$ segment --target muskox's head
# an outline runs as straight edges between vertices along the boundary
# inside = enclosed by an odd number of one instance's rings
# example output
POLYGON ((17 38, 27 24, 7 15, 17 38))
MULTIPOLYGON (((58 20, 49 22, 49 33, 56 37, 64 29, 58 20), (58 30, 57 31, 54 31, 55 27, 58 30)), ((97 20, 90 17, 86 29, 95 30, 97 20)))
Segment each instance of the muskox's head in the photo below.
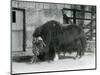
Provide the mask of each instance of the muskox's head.
POLYGON ((42 31, 43 27, 41 26, 40 26, 36 28, 33 34, 33 41, 39 42, 40 40, 43 44, 44 37, 43 39, 43 29, 42 31))
POLYGON ((36 28, 33 34, 33 37, 37 37, 41 36, 42 27, 37 27, 39 28, 36 28))
POLYGON ((39 55, 42 51, 43 53, 42 49, 45 49, 43 48, 47 46, 46 45, 41 37, 37 37, 37 38, 34 37, 32 42, 33 46, 33 52, 35 55, 39 55))

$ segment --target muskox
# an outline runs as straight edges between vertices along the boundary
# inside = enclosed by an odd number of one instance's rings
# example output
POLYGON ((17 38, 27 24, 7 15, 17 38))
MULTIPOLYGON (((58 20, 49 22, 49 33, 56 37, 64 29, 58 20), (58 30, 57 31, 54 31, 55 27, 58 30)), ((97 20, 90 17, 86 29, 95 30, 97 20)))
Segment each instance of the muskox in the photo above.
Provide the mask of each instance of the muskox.
POLYGON ((41 37, 46 46, 44 48, 40 49, 39 54, 38 56, 37 54, 37 58, 41 60, 47 60, 49 61, 54 60, 55 56, 61 52, 62 52, 66 53, 64 52, 73 53, 71 52, 75 51, 77 52, 77 56, 81 56, 80 57, 84 55, 86 45, 86 41, 84 32, 83 31, 79 26, 75 25, 61 26, 63 25, 58 22, 53 20, 51 21, 49 21, 39 27, 36 28, 33 34, 33 38, 36 38, 41 37))

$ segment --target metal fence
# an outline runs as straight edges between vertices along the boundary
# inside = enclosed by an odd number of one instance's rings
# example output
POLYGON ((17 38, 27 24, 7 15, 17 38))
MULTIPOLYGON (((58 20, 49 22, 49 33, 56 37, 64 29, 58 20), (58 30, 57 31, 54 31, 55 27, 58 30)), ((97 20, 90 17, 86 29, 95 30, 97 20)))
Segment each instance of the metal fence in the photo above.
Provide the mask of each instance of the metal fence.
POLYGON ((74 8, 74 9, 63 8, 62 10, 65 12, 67 11, 68 12, 69 11, 73 14, 71 16, 67 15, 67 12, 66 14, 70 20, 71 22, 72 20, 72 24, 75 24, 80 26, 85 32, 87 36, 88 41, 89 40, 93 40, 96 36, 96 7, 95 6, 91 6, 91 8, 87 10, 86 11, 86 7, 84 6, 80 6, 81 9, 74 8))

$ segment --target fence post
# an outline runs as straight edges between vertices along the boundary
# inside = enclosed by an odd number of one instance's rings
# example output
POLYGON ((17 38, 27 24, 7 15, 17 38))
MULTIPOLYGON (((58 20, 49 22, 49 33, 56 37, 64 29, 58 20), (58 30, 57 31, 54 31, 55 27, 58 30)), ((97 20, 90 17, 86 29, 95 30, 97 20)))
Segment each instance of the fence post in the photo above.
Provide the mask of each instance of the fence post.
POLYGON ((73 13, 73 24, 76 24, 76 10, 74 8, 73 13))

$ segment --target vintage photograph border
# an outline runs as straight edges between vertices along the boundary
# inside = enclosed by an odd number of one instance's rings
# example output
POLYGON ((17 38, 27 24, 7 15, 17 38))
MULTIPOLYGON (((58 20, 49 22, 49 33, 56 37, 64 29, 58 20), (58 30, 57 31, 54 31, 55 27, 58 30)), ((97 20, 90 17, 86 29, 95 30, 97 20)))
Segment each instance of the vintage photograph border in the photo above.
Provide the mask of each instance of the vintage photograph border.
MULTIPOLYGON (((29 72, 29 73, 15 73, 15 74, 12 74, 12 43, 11 42, 12 42, 12 32, 11 29, 10 29, 10 40, 11 40, 10 42, 11 47, 10 48, 11 50, 10 50, 10 53, 11 53, 10 58, 11 58, 10 63, 11 65, 10 65, 10 73, 11 73, 11 75, 19 75, 19 74, 38 74, 38 73, 53 73, 53 72, 71 72, 71 71, 85 71, 85 70, 96 70, 97 69, 97 5, 87 5, 87 6, 96 6, 96 36, 95 37, 96 39, 95 39, 95 68, 89 68, 90 69, 60 70, 61 71, 29 72)), ((33 2, 33 3, 36 2, 36 3, 46 3, 46 4, 52 3, 52 4, 70 4, 70 3, 54 3, 54 2, 40 2, 40 1, 23 1, 23 0, 14 0, 14 1, 20 1, 20 2, 33 2)), ((12 18, 12 12, 11 11, 12 11, 12 0, 10 0, 10 2, 11 4, 10 4, 10 22, 11 24, 10 24, 10 28, 12 28, 12 19, 11 18, 12 18)), ((25 10, 24 9, 17 9, 17 10, 21 10, 24 11, 25 14, 25 10)), ((83 4, 72 4, 72 5, 83 5, 83 4)), ((25 20, 22 22, 25 23, 25 20)), ((24 18, 25 18, 25 15, 24 15, 24 18)), ((16 9, 16 8, 15 9, 16 9)), ((25 34, 25 33, 24 33, 25 34)), ((25 35, 24 36, 25 36, 25 35)))

